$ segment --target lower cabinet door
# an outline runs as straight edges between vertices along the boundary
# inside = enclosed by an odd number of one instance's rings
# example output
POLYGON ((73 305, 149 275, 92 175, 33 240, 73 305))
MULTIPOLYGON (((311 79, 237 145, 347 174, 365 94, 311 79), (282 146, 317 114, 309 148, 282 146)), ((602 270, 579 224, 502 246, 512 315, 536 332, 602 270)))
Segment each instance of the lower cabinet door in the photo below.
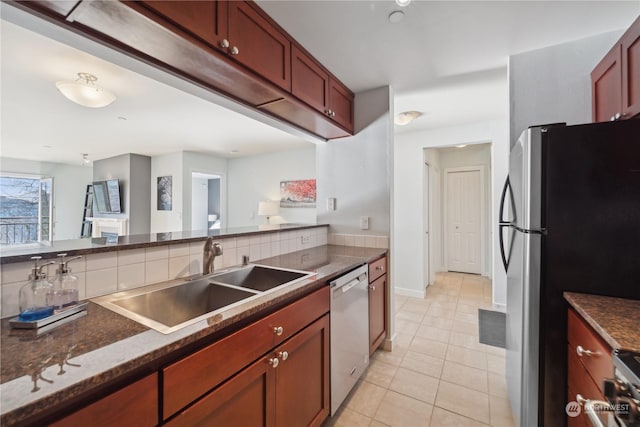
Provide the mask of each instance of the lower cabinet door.
POLYGON ((273 392, 275 376, 275 370, 269 363, 268 358, 262 358, 216 389, 169 421, 164 425, 171 426, 231 426, 274 427, 274 402, 275 396, 273 392))
POLYGON ((385 302, 387 277, 386 274, 380 277, 371 283, 369 289, 369 330, 370 356, 374 353, 386 336, 385 324, 386 320, 386 306, 385 302))
POLYGON ((320 426, 329 414, 330 407, 329 392, 329 324, 329 315, 327 314, 275 349, 275 356, 279 357, 280 361, 278 368, 274 370, 276 374, 276 426, 320 426))

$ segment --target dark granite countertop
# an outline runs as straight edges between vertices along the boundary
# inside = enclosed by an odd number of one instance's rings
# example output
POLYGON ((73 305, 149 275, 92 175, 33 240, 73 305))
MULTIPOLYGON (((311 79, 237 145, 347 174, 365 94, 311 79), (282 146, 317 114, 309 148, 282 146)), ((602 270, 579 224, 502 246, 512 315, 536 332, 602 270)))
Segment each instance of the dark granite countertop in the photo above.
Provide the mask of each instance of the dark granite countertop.
POLYGON ((267 225, 192 231, 173 232, 122 236, 118 236, 118 243, 107 243, 105 238, 90 238, 70 240, 53 241, 50 245, 41 245, 33 247, 14 249, 3 247, 0 253, 0 264, 29 261, 32 256, 40 256, 44 259, 49 258, 55 258, 58 253, 65 252, 70 256, 121 250, 143 248, 162 245, 201 241, 210 236, 222 238, 228 238, 285 231, 289 231, 328 226, 327 224, 279 224, 277 225, 267 225))
POLYGON ((614 349, 640 352, 640 329, 639 325, 640 313, 640 300, 635 300, 569 292, 564 292, 564 297, 568 302, 603 339, 614 349))
POLYGON ((387 249, 362 248, 327 245, 257 261, 256 264, 314 272, 310 278, 283 287, 244 304, 217 313, 211 317, 170 334, 164 334, 148 328, 92 302, 88 306, 87 315, 38 336, 31 331, 12 330, 5 318, 1 325, 0 405, 2 426, 27 423, 60 410, 83 396, 97 392, 137 373, 153 371, 184 353, 184 349, 208 338, 214 340, 255 317, 270 312, 283 304, 324 285, 327 281, 386 253, 387 249))

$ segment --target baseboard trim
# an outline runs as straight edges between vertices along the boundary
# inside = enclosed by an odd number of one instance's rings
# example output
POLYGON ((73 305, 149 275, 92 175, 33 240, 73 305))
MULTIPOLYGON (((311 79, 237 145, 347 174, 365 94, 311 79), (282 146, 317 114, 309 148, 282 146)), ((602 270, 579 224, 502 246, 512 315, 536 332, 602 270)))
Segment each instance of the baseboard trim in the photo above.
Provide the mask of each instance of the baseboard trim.
POLYGON ((394 289, 395 294, 405 296, 419 298, 425 298, 425 290, 420 291, 418 290, 405 288, 397 287, 397 285, 394 289))

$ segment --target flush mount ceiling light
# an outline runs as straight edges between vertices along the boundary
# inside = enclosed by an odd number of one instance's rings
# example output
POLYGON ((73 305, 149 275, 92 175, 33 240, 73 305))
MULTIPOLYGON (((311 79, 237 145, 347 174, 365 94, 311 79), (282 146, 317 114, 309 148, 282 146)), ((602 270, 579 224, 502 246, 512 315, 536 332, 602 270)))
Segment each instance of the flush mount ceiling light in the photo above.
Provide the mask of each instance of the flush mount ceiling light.
POLYGON ((390 23, 398 23, 404 19, 404 12, 397 10, 389 14, 388 19, 390 23))
POLYGON ((407 125, 417 118, 424 114, 423 113, 418 111, 406 111, 396 115, 394 119, 394 123, 398 125, 403 126, 407 125))
POLYGON ((68 99, 80 105, 91 108, 99 108, 107 106, 117 99, 114 94, 101 88, 96 85, 97 77, 92 74, 80 72, 76 81, 60 81, 55 84, 58 90, 68 99))
POLYGON ((408 6, 411 2, 413 0, 395 0, 395 3, 400 7, 404 7, 408 6))
POLYGON ((454 147, 459 148, 464 148, 468 145, 466 144, 459 144, 461 145, 457 145, 454 147))

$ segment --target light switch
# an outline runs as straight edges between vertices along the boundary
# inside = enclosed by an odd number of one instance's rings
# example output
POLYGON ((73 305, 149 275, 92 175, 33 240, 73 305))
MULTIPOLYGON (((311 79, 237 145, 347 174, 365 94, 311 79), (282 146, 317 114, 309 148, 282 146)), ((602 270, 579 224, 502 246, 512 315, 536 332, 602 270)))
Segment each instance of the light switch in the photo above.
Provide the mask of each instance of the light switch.
POLYGON ((335 211, 336 209, 336 199, 334 198, 328 198, 327 201, 327 210, 331 211, 335 211))
POLYGON ((361 216, 360 219, 360 229, 365 230, 369 229, 369 217, 367 216, 361 216))

